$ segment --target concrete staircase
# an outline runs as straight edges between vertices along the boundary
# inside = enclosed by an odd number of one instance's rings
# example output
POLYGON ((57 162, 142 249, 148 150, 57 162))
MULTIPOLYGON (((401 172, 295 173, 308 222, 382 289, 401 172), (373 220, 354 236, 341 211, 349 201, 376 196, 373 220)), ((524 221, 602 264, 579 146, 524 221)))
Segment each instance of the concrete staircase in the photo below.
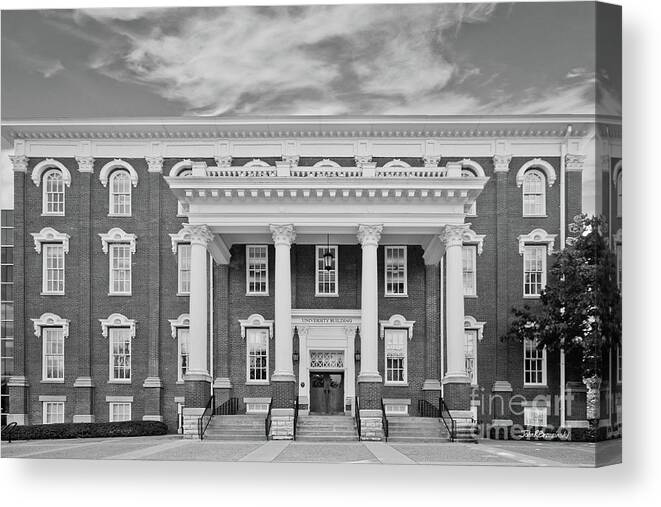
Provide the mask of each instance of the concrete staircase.
POLYGON ((299 415, 296 433, 296 441, 303 441, 332 442, 344 442, 357 441, 358 437, 353 417, 349 415, 299 415))
POLYGON ((472 420, 464 419, 455 420, 456 431, 455 442, 468 442, 475 443, 477 442, 476 431, 475 432, 476 426, 472 420))
POLYGON ((205 433, 204 439, 213 440, 236 441, 261 441, 266 440, 265 431, 265 415, 223 415, 213 417, 205 433))
POLYGON ((389 416, 388 419, 388 425, 389 431, 388 442, 411 443, 442 443, 450 441, 448 432, 444 424, 439 418, 423 417, 389 416))

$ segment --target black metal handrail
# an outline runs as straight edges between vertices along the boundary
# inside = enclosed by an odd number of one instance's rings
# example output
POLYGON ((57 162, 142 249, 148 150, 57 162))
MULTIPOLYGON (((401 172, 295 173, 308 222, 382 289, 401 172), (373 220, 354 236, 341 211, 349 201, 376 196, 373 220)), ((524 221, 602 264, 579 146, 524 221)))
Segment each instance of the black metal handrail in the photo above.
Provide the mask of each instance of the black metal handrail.
POLYGON ((387 443, 389 431, 388 425, 388 421, 387 417, 384 403, 382 397, 381 401, 382 417, 382 428, 385 440, 387 443))
POLYGON ((214 415, 234 415, 238 414, 239 404, 239 398, 230 398, 219 406, 214 409, 214 415))
POLYGON ((215 400, 215 396, 212 395, 209 400, 202 415, 198 420, 198 432, 200 440, 204 439, 204 434, 214 414, 215 400))
POLYGON ((418 402, 418 413, 420 417, 439 418, 441 417, 441 413, 440 409, 428 401, 421 399, 418 402))
POLYGON ((359 398, 357 395, 354 399, 354 415, 359 442, 361 439, 361 428, 360 411, 360 407, 359 398))
POLYGON ((456 438, 456 422, 451 415, 449 410, 442 397, 440 397, 439 400, 440 417, 449 433, 451 442, 454 442, 456 438))
POLYGON ((7 440, 10 444, 12 440, 12 434, 15 429, 18 425, 18 423, 14 421, 10 423, 3 427, 2 426, 1 434, 2 434, 6 435, 7 439, 7 440))
POLYGON ((299 396, 296 396, 295 400, 294 401, 294 411, 293 432, 293 439, 295 442, 296 438, 297 424, 298 419, 299 407, 299 396))
POLYGON ((272 402, 269 402, 268 410, 267 415, 265 419, 265 430, 266 440, 269 440, 270 433, 272 420, 271 416, 272 402))

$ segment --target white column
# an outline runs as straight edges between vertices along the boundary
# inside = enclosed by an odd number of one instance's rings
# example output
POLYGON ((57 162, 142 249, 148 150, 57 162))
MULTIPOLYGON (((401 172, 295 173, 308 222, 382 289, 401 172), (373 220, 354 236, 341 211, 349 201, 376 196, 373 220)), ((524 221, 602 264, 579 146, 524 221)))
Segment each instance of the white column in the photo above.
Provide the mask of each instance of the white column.
POLYGON ((378 302, 377 249, 383 227, 379 225, 360 225, 357 236, 362 246, 362 271, 361 294, 361 327, 360 331, 361 341, 361 367, 358 381, 381 382, 382 379, 378 371, 378 302))
POLYGON ((293 225, 270 225, 275 248, 275 370, 272 376, 272 381, 295 381, 292 358, 293 346, 291 319, 291 280, 290 257, 290 247, 295 238, 295 232, 293 225))
POLYGON ((208 367, 207 351, 208 339, 208 319, 207 308, 208 304, 207 269, 207 246, 213 239, 213 235, 206 225, 192 225, 184 224, 184 234, 190 238, 191 246, 191 273, 189 305, 190 325, 189 350, 189 366, 185 378, 192 380, 211 380, 208 367))
POLYGON ((441 241, 445 244, 446 268, 446 312, 447 340, 446 356, 447 366, 444 382, 470 382, 465 369, 464 301, 462 248, 464 232, 468 229, 469 224, 445 225, 440 236, 441 241))

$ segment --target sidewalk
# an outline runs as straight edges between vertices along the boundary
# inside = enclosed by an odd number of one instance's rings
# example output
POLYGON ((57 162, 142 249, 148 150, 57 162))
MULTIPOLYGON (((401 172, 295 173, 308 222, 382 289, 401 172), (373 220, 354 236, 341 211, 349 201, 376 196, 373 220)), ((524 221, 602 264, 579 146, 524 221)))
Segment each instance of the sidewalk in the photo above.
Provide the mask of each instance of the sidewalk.
MULTIPOLYGON (((327 443, 279 441, 239 442, 183 440, 178 434, 159 437, 25 441, 8 443, 3 441, 0 450, 2 458, 91 459, 187 461, 334 463, 355 464, 359 463, 409 465, 422 464, 560 467, 591 467, 595 465, 596 454, 596 444, 564 442, 517 442, 484 440, 477 444, 450 443, 434 444, 417 444, 370 442, 327 443)), ((622 441, 618 439, 599 443, 599 464, 618 462, 622 441)))

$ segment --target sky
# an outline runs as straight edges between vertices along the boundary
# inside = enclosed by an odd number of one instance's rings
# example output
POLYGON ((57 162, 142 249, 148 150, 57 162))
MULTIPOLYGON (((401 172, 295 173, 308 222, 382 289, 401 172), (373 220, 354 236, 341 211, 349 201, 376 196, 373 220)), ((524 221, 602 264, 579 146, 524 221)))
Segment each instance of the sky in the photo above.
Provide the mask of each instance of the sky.
POLYGON ((385 4, 234 7, 2 11, 2 119, 171 116, 429 114, 621 113, 621 65, 618 51, 596 59, 595 6, 590 2, 559 3, 385 4))

